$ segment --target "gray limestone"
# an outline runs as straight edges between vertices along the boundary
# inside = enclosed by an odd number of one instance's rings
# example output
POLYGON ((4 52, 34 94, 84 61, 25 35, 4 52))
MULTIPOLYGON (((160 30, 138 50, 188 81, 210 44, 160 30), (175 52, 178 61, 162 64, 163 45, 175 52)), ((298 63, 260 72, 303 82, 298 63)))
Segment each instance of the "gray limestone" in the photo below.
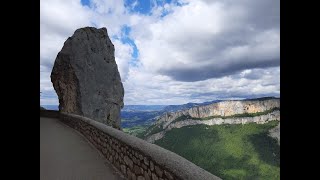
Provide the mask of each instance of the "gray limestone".
POLYGON ((269 131, 269 135, 277 140, 277 141, 280 146, 280 122, 278 125, 269 131))
MULTIPOLYGON (((182 128, 182 127, 195 125, 202 124, 209 125, 209 126, 225 124, 244 124, 253 123, 262 124, 275 120, 280 121, 280 113, 279 109, 269 113, 265 115, 263 115, 252 117, 245 117, 225 118, 226 119, 218 118, 214 118, 206 120, 198 120, 188 119, 181 121, 170 123, 163 131, 153 134, 149 134, 149 135, 145 137, 146 141, 153 143, 157 140, 158 140, 164 137, 166 133, 172 129, 177 128, 182 128)), ((275 128, 271 131, 270 132, 271 136, 277 139, 280 145, 280 124, 278 128, 279 129, 275 128)))
POLYGON ((195 118, 204 118, 212 116, 231 116, 237 114, 252 113, 263 112, 275 108, 280 108, 280 98, 273 98, 275 99, 257 100, 233 100, 225 101, 214 103, 208 105, 192 107, 192 108, 175 112, 170 112, 165 114, 157 119, 156 124, 163 124, 162 128, 166 128, 173 121, 179 117, 183 116, 189 116, 195 118))
POLYGON ((59 98, 59 109, 61 112, 77 114, 93 119, 118 129, 121 129, 120 124, 120 110, 123 106, 123 101, 124 91, 120 76, 115 59, 114 52, 115 51, 114 46, 108 36, 106 28, 97 29, 92 27, 86 27, 76 30, 74 34, 66 40, 61 51, 57 55, 51 75, 51 80, 55 90, 59 98))

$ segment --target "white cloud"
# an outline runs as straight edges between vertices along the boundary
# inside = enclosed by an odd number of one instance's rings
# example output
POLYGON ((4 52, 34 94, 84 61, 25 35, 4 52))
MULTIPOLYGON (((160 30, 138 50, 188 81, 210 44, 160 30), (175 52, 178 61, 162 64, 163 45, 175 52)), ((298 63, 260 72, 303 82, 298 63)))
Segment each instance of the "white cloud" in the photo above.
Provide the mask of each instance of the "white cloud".
POLYGON ((124 82, 127 78, 127 74, 129 70, 129 63, 132 58, 133 51, 133 47, 132 46, 128 44, 124 44, 119 40, 113 40, 113 43, 115 47, 115 56, 119 71, 121 78, 122 81, 124 82))
MULTIPOLYGON (((275 0, 244 0, 240 1, 194 0, 174 1, 170 4, 163 1, 153 1, 151 15, 147 15, 131 12, 125 8, 123 0, 113 0, 109 1, 97 0, 92 0, 90 6, 82 6, 79 0, 41 0, 41 18, 40 23, 41 27, 40 74, 40 90, 48 95, 41 100, 41 104, 58 102, 50 80, 50 73, 55 57, 62 47, 65 40, 78 28, 86 26, 107 27, 109 36, 115 36, 121 37, 126 36, 120 31, 124 24, 131 27, 130 37, 134 42, 139 50, 137 66, 130 65, 134 49, 131 45, 112 38, 112 42, 115 46, 115 55, 119 70, 125 89, 125 104, 178 104, 190 102, 200 102, 219 99, 255 97, 280 94, 279 47, 280 43, 279 18, 279 2, 275 0), (184 5, 178 7, 177 2, 184 5)), ((135 0, 128 8, 138 7, 139 3, 135 0)))
MULTIPOLYGON (((135 42, 140 52, 140 60, 144 67, 151 71, 172 77, 174 79, 184 81, 195 81, 230 75, 249 68, 266 67, 271 67, 278 66, 280 57, 279 50, 280 48, 279 29, 277 16, 266 11, 258 12, 249 8, 263 9, 266 3, 256 4, 253 0, 242 3, 231 3, 228 1, 214 1, 210 2, 189 0, 189 4, 182 6, 175 6, 171 4, 172 13, 162 18, 158 17, 162 8, 154 8, 155 14, 151 17, 137 17, 135 16, 131 18, 132 31, 131 35, 135 42), (256 16, 260 16, 264 19, 274 19, 274 22, 265 27, 265 24, 261 24, 260 19, 252 18, 256 16)), ((270 1, 276 8, 280 4, 275 1, 270 1)), ((279 11, 275 14, 279 16, 279 11)))
POLYGON ((137 0, 133 2, 130 7, 132 8, 130 9, 134 9, 138 4, 139 6, 139 4, 138 0, 137 0))
POLYGON ((240 73, 242 75, 227 76, 219 78, 215 78, 194 82, 186 82, 176 81, 166 76, 156 74, 141 70, 140 68, 130 68, 128 79, 124 82, 125 92, 125 100, 126 104, 181 104, 191 102, 201 102, 219 99, 241 98, 267 96, 278 96, 280 92, 280 70, 278 66, 273 68, 246 70, 240 73), (249 76, 259 76, 255 78, 249 76))
MULTIPOLYGON (((91 2, 91 9, 87 6, 82 6, 80 0, 41 0, 40 7, 40 89, 43 93, 43 97, 41 99, 41 104, 51 103, 58 103, 57 97, 55 93, 50 79, 50 75, 55 58, 58 53, 61 49, 66 39, 72 35, 76 29, 88 26, 103 27, 107 27, 109 36, 111 38, 115 35, 121 36, 121 27, 126 23, 128 16, 124 7, 123 1, 118 0, 108 1, 95 0, 91 2)), ((115 56, 122 79, 125 80, 128 69, 128 64, 131 58, 132 51, 132 47, 117 40, 112 40, 116 48, 115 52, 115 56)))
POLYGON ((266 96, 280 96, 280 71, 279 67, 280 55, 279 6, 278 1, 261 1, 257 2, 253 0, 239 1, 202 1, 191 0, 182 2, 187 4, 183 6, 177 6, 172 3, 165 6, 170 13, 161 19, 165 7, 155 5, 151 16, 141 15, 131 15, 130 24, 132 31, 131 36, 139 50, 140 68, 130 70, 128 79, 125 83, 125 100, 127 104, 178 104, 190 102, 201 102, 209 100, 266 96))
POLYGON ((57 54, 61 49, 65 40, 70 36, 71 36, 75 29, 79 27, 86 26, 90 25, 90 19, 91 13, 87 7, 81 6, 80 1, 76 0, 62 1, 64 0, 42 0, 40 3, 40 60, 41 64, 53 64, 55 58, 57 54))
POLYGON ((40 93, 41 91, 40 98, 40 104, 47 105, 57 105, 58 103, 58 99, 56 94, 54 90, 51 82, 50 77, 51 68, 45 67, 47 66, 41 66, 40 64, 40 93))

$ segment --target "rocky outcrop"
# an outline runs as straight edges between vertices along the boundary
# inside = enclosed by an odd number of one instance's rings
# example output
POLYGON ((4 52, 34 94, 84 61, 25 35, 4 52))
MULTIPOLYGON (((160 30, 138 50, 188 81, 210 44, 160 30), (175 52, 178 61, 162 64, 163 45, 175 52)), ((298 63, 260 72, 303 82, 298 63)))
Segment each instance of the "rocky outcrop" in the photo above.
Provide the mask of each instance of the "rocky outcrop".
POLYGON ((277 140, 277 141, 280 146, 280 122, 278 125, 269 131, 269 135, 277 140))
MULTIPOLYGON (((280 111, 277 110, 272 112, 265 115, 256 116, 252 117, 244 117, 224 118, 226 119, 220 118, 214 118, 207 120, 201 120, 187 119, 182 121, 174 122, 171 123, 167 126, 166 126, 164 130, 158 133, 153 134, 149 136, 147 136, 146 141, 151 142, 149 143, 154 143, 154 141, 158 140, 164 137, 165 133, 170 130, 174 128, 181 128, 187 126, 197 125, 202 124, 212 126, 212 125, 231 124, 242 124, 253 123, 262 124, 266 123, 270 121, 276 120, 280 121, 280 111)), ((276 136, 279 135, 279 142, 280 140, 280 124, 277 130, 271 131, 274 133, 270 133, 276 136)))
POLYGON ((244 113, 250 114, 260 112, 264 112, 270 110, 274 108, 280 108, 280 98, 266 98, 268 99, 244 100, 233 100, 225 101, 209 104, 209 105, 193 107, 189 109, 181 111, 167 113, 159 118, 156 122, 156 124, 163 124, 163 128, 165 128, 174 120, 182 116, 189 116, 193 118, 204 118, 212 116, 219 116, 223 117, 230 116, 238 114, 246 114, 244 113))
POLYGON ((166 133, 168 130, 163 130, 165 131, 162 131, 158 133, 153 134, 149 136, 146 137, 148 138, 145 138, 146 141, 150 143, 153 143, 158 140, 164 137, 166 133))
MULTIPOLYGON (((160 117, 158 119, 146 132, 144 136, 144 139, 152 143, 157 140, 162 138, 166 132, 174 128, 179 128, 187 126, 202 124, 209 125, 234 124, 241 124, 254 123, 263 124, 273 120, 277 120, 280 121, 280 98, 266 97, 268 98, 264 98, 245 100, 231 100, 213 103, 208 105, 193 107, 189 109, 175 112, 171 112, 167 113, 160 117)), ((279 130, 280 133, 280 127, 279 130)))
POLYGON ((120 110, 123 106, 123 102, 124 90, 118 70, 114 55, 114 46, 108 36, 106 28, 97 29, 92 27, 87 27, 76 30, 72 37, 69 37, 64 44, 63 48, 57 55, 51 75, 51 80, 59 99, 59 109, 61 112, 77 114, 90 118, 116 128, 120 130, 120 110))

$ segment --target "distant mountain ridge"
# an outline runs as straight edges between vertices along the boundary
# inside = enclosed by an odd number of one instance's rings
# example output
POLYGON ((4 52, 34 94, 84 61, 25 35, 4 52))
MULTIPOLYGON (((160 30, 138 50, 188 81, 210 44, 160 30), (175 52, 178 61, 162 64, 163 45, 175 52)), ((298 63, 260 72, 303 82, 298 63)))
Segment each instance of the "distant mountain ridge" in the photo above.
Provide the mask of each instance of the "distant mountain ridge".
POLYGON ((177 105, 168 105, 163 108, 163 111, 166 112, 173 112, 183 110, 189 109, 196 106, 202 106, 207 105, 224 101, 258 101, 274 99, 279 99, 281 98, 273 97, 262 97, 258 98, 249 98, 241 100, 217 100, 209 101, 201 103, 194 103, 190 102, 185 104, 177 105))
POLYGON ((124 107, 120 110, 123 111, 161 111, 168 105, 124 105, 124 107))
MULTIPOLYGON (((220 102, 227 101, 240 101, 238 100, 212 100, 214 101, 210 101, 201 103, 192 103, 192 102, 184 104, 178 105, 124 105, 124 106, 121 110, 121 121, 122 127, 126 128, 129 127, 138 126, 136 125, 148 126, 155 122, 160 117, 166 114, 167 113, 171 113, 179 111, 183 111, 196 107, 208 105, 220 102)), ((263 98, 247 99, 241 100, 244 101, 258 101, 274 99, 278 99, 280 98, 270 97, 261 97, 263 98)), ((51 110, 58 110, 60 106, 56 105, 40 105, 46 109, 51 110)))
POLYGON ((194 125, 199 124, 216 125, 223 124, 242 124, 252 122, 259 123, 263 124, 271 120, 280 120, 280 98, 270 97, 265 97, 261 98, 252 99, 236 100, 230 100, 215 102, 207 105, 197 106, 192 107, 188 109, 176 111, 177 112, 168 112, 158 118, 156 122, 146 130, 145 137, 146 141, 152 142, 163 137, 166 131, 170 130, 173 128, 180 128, 184 126, 194 125))
POLYGON ((220 102, 224 100, 213 100, 215 101, 211 101, 200 103, 190 103, 179 105, 169 105, 164 108, 163 111, 168 112, 173 112, 181 110, 185 110, 196 106, 208 105, 216 102, 220 102))
MULTIPOLYGON (((124 107, 120 110, 123 111, 154 111, 171 112, 187 109, 195 106, 206 105, 210 104, 214 102, 219 102, 223 100, 214 100, 216 101, 212 101, 201 103, 190 103, 178 105, 124 105, 124 107)), ((43 105, 41 106, 47 108, 45 109, 53 110, 57 110, 59 109, 59 105, 43 105)))
POLYGON ((188 109, 192 107, 204 105, 208 105, 216 102, 220 102, 224 100, 213 100, 215 101, 211 101, 200 103, 194 103, 190 102, 185 104, 177 105, 124 105, 124 108, 120 111, 156 111, 169 112, 173 112, 175 111, 188 109))
POLYGON ((220 102, 220 100, 208 102, 200 103, 190 103, 179 105, 125 105, 123 109, 121 111, 121 123, 123 128, 128 128, 132 127, 141 126, 147 127, 153 124, 159 117, 168 112, 172 112, 180 110, 184 110, 193 107, 197 106, 210 104, 214 102, 220 102))
POLYGON ((48 110, 59 110, 59 105, 40 105, 43 107, 48 110))

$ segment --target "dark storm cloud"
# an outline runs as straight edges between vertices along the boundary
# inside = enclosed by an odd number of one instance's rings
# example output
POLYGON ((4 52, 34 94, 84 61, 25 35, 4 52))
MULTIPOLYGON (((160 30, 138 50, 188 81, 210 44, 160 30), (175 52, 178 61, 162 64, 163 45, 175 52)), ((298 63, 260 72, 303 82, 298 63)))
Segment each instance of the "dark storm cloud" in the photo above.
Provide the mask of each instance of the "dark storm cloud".
MULTIPOLYGON (((217 68, 213 66, 202 67, 186 68, 182 67, 178 67, 173 70, 172 69, 164 70, 160 73, 162 73, 171 77, 175 80, 180 81, 190 82, 209 79, 212 78, 219 78, 225 76, 232 75, 246 69, 261 68, 266 68, 279 66, 280 63, 278 59, 270 59, 272 60, 261 61, 263 62, 258 62, 242 63, 244 62, 235 63, 231 66, 226 66, 221 68, 217 68)), ((258 72, 254 72, 245 76, 245 78, 250 79, 260 79, 258 78, 262 76, 258 72)))
MULTIPOLYGON (((158 68, 157 72, 161 74, 169 76, 175 80, 188 82, 204 80, 212 78, 217 78, 235 74, 247 69, 276 67, 280 65, 280 3, 276 0, 246 0, 244 1, 219 1, 222 5, 225 14, 221 16, 222 26, 222 30, 216 33, 211 33, 207 30, 202 32, 201 27, 198 33, 185 31, 185 33, 177 35, 167 40, 168 44, 172 48, 174 52, 179 52, 183 55, 184 59, 172 59, 173 63, 163 66, 158 68)), ((215 1, 205 1, 210 5, 214 6, 215 1)), ((257 78, 252 74, 251 79, 257 78)), ((210 18, 204 21, 210 22, 210 18)))

